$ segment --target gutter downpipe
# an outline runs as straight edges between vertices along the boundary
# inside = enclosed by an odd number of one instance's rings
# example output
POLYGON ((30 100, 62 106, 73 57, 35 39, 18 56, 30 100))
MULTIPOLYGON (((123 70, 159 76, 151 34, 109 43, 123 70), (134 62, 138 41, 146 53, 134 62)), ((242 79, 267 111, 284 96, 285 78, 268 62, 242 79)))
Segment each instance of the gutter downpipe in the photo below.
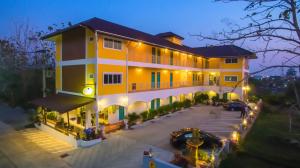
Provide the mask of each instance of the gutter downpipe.
POLYGON ((95 115, 96 127, 95 132, 98 133, 99 125, 99 114, 98 99, 98 74, 99 76, 98 71, 98 34, 96 29, 95 33, 95 37, 96 53, 96 68, 95 83, 95 90, 96 96, 95 94, 96 99, 95 110, 95 115))
MULTIPOLYGON (((125 112, 125 116, 129 115, 128 114, 128 107, 129 103, 127 102, 129 102, 128 93, 128 60, 129 48, 128 50, 129 44, 127 44, 126 47, 126 97, 125 112)), ((125 120, 125 126, 127 130, 128 126, 128 123, 127 122, 129 121, 125 120)))

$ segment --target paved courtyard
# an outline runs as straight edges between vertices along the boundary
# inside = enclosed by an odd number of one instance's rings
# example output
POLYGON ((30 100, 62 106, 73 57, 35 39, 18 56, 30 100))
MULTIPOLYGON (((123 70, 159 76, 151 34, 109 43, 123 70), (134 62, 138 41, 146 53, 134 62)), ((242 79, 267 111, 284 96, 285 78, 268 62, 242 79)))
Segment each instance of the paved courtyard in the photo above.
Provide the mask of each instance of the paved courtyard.
POLYGON ((79 168, 83 167, 90 168, 94 167, 101 168, 130 168, 141 167, 142 163, 142 157, 143 151, 152 148, 155 156, 167 161, 172 159, 174 150, 169 143, 169 135, 172 131, 187 127, 195 127, 215 134, 222 137, 229 137, 234 128, 240 123, 239 112, 231 112, 225 111, 220 107, 205 106, 201 105, 162 117, 153 121, 147 122, 137 126, 132 130, 121 130, 111 134, 107 135, 108 139, 99 144, 89 148, 82 148, 74 149, 67 144, 56 139, 45 133, 34 128, 16 131, 14 128, 0 121, 0 167, 74 167, 79 168), (67 154, 69 155, 61 159, 60 154, 67 154))
POLYGON ((126 168, 141 167, 142 163, 142 155, 143 151, 152 148, 155 156, 167 161, 172 160, 174 150, 169 143, 169 135, 171 131, 186 127, 195 127, 215 134, 222 137, 229 137, 235 126, 236 126, 240 123, 239 112, 232 112, 224 111, 221 107, 203 106, 198 106, 160 118, 152 122, 148 122, 136 127, 132 130, 122 130, 108 135, 108 139, 98 145, 89 148, 81 149, 77 149, 69 153, 71 155, 63 159, 73 167, 98 167, 115 168, 119 167, 126 168))
POLYGON ((171 132, 187 127, 196 128, 212 133, 220 137, 228 138, 231 134, 234 128, 237 127, 241 120, 239 117, 240 113, 236 111, 225 111, 222 107, 204 106, 198 106, 187 109, 182 112, 175 113, 171 115, 160 118, 153 122, 149 122, 137 127, 133 130, 125 131, 119 131, 117 134, 124 136, 131 139, 135 139, 140 142, 153 145, 154 146, 171 151, 174 150, 169 143, 169 136, 171 132))

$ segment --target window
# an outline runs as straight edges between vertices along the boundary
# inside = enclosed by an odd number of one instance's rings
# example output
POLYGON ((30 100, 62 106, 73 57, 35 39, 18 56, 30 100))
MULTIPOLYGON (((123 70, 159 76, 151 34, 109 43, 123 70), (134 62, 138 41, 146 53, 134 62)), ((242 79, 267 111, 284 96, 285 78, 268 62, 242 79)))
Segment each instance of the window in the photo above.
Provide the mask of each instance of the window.
POLYGON ((237 82, 237 76, 225 76, 225 81, 232 82, 237 82))
POLYGON ((170 65, 173 65, 173 60, 174 54, 173 56, 173 51, 171 51, 170 54, 170 65))
POLYGON ((157 49, 157 64, 160 64, 161 62, 161 50, 159 49, 157 49))
POLYGON ((106 48, 110 48, 120 50, 122 49, 122 42, 118 40, 108 39, 110 38, 104 38, 104 47, 106 48))
POLYGON ((154 63, 160 64, 161 62, 161 49, 153 47, 152 48, 152 63, 153 63, 156 64, 154 63))
POLYGON ((104 74, 104 76, 103 83, 106 84, 121 84, 122 82, 122 74, 104 74))
POLYGON ((236 58, 226 58, 225 61, 226 64, 231 64, 238 63, 238 59, 236 58))
POLYGON ((152 47, 152 63, 156 63, 156 48, 154 47, 152 47))
POLYGON ((205 60, 204 64, 206 65, 204 65, 207 70, 209 67, 209 59, 205 59, 205 60))

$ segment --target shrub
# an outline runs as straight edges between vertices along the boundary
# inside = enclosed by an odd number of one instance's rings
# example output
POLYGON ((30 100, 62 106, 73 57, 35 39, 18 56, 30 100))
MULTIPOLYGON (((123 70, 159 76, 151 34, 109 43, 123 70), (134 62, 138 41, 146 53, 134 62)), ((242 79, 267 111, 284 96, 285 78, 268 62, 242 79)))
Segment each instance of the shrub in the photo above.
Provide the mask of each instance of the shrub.
POLYGON ((134 113, 128 114, 128 125, 130 126, 135 125, 137 121, 140 117, 141 116, 137 115, 134 111, 134 113))
POLYGON ((197 94, 194 98, 196 103, 206 103, 204 102, 209 100, 209 96, 206 94, 200 93, 202 94, 197 94))
POLYGON ((176 101, 174 102, 173 103, 172 107, 173 111, 175 111, 180 110, 182 107, 182 103, 177 101, 176 101))
POLYGON ((157 111, 152 109, 149 110, 148 118, 149 120, 154 118, 157 114, 157 111))
POLYGON ((191 107, 192 102, 190 101, 192 100, 187 99, 185 100, 184 100, 182 104, 184 108, 188 108, 191 107))
POLYGON ((164 108, 165 107, 161 106, 157 109, 157 114, 159 115, 163 115, 164 113, 164 108))
POLYGON ((148 119, 148 113, 150 112, 147 111, 145 111, 140 114, 140 115, 142 119, 142 121, 147 121, 148 119))
POLYGON ((57 119, 57 117, 55 113, 53 112, 51 112, 47 114, 47 119, 56 121, 57 119))
POLYGON ((213 102, 216 102, 220 100, 219 94, 216 94, 216 96, 213 96, 212 99, 213 102))
POLYGON ((157 111, 160 116, 165 115, 172 110, 172 105, 166 105, 159 107, 157 110, 157 111))
POLYGON ((258 97, 253 95, 254 96, 249 96, 248 99, 251 103, 252 102, 257 103, 259 99, 258 97))

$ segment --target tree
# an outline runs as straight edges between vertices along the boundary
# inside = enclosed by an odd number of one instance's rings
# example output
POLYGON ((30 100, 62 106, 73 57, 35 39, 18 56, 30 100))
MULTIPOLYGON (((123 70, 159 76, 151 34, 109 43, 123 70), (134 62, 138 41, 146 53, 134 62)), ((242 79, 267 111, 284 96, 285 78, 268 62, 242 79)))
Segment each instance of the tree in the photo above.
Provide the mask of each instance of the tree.
MULTIPOLYGON (((41 96, 42 90, 42 86, 41 69, 44 68, 55 67, 54 51, 55 52, 53 43, 47 41, 41 40, 41 37, 50 32, 55 31, 65 26, 62 24, 61 26, 55 25, 49 26, 47 31, 41 31, 35 29, 27 23, 20 23, 16 24, 11 36, 6 39, 0 39, 0 98, 6 101, 11 105, 23 104, 32 99, 41 96)), ((72 25, 69 22, 68 26, 72 25)))
POLYGON ((296 71, 294 68, 289 68, 286 73, 286 76, 291 77, 296 77, 297 72, 296 71))
POLYGON ((254 52, 262 54, 265 56, 268 54, 284 54, 288 55, 285 62, 294 63, 293 60, 300 57, 300 30, 298 20, 300 9, 300 0, 216 0, 214 1, 229 2, 245 2, 248 4, 244 9, 248 14, 242 19, 249 23, 246 25, 241 25, 232 23, 228 23, 228 29, 222 31, 216 34, 210 35, 204 35, 200 34, 195 36, 199 37, 201 41, 202 40, 209 40, 216 41, 222 43, 238 43, 241 45, 253 43, 253 41, 260 42, 259 45, 264 47, 254 49, 254 52))

